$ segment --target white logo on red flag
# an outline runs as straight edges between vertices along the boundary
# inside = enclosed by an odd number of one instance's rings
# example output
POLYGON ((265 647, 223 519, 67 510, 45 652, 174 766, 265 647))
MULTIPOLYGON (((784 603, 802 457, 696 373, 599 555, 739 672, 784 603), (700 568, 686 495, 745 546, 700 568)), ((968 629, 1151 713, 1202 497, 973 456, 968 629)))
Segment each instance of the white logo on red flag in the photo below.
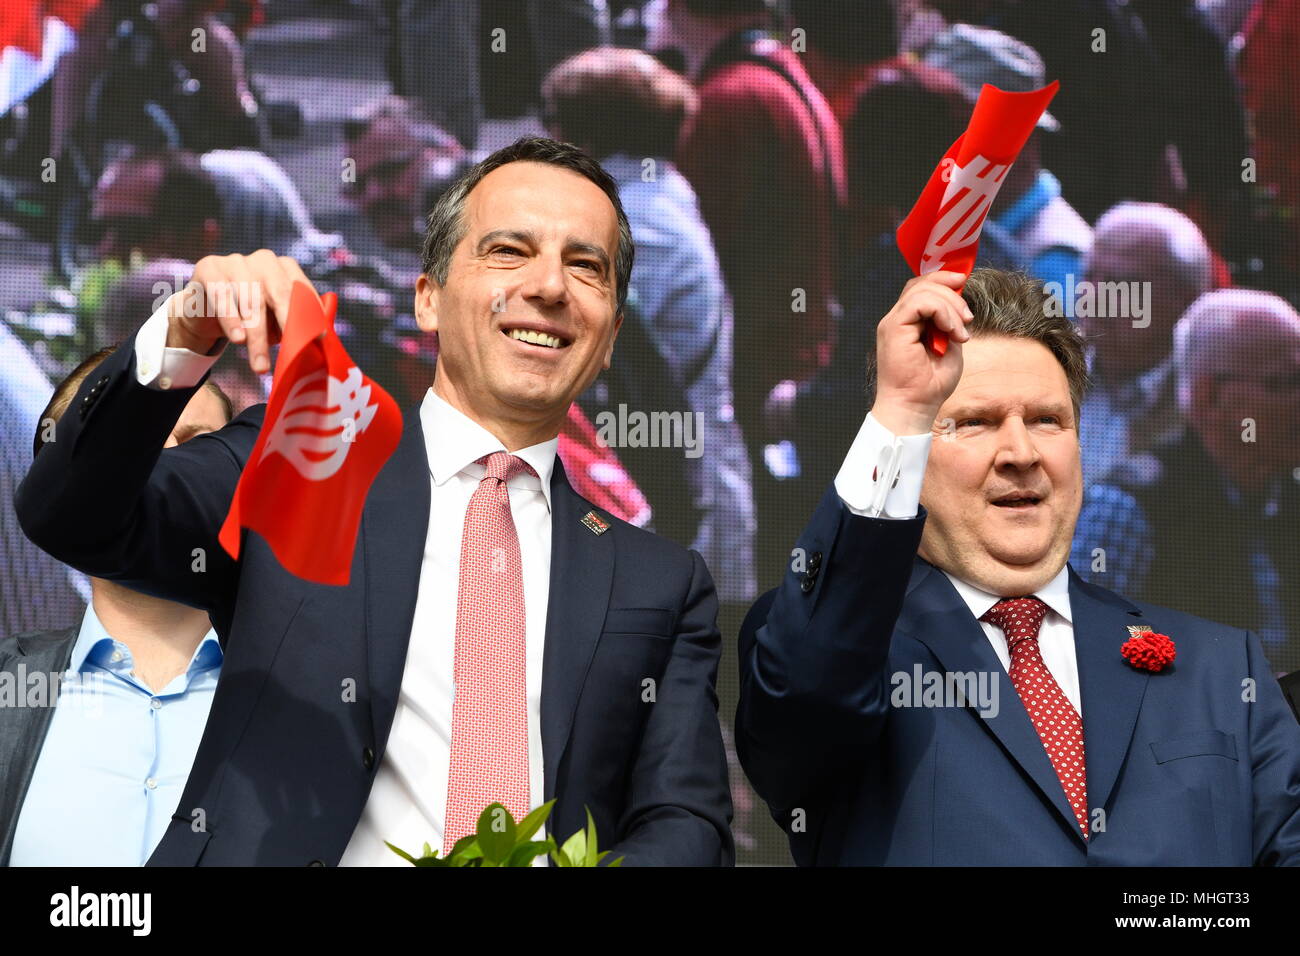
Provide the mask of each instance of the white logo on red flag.
POLYGON ((942 268, 946 257, 951 253, 977 242, 985 219, 1010 164, 993 162, 977 154, 963 167, 952 161, 952 172, 939 206, 937 219, 929 234, 920 262, 920 274, 925 274, 942 268))
POLYGON ((367 430, 378 409, 378 404, 371 404, 371 386, 354 365, 348 371, 345 379, 333 378, 324 368, 308 375, 296 383, 288 395, 282 414, 276 419, 263 451, 262 460, 273 453, 280 453, 305 480, 322 481, 330 478, 341 468, 359 433, 367 430))

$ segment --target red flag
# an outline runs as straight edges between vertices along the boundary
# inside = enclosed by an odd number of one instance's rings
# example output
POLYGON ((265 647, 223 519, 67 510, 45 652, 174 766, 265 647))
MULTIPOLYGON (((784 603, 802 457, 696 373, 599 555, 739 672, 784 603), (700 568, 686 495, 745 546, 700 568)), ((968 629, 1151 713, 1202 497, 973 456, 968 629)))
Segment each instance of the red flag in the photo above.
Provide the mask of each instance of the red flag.
MULTIPOLYGON (((1041 89, 1022 93, 1007 92, 987 84, 983 86, 966 131, 945 154, 910 213, 898 227, 896 237, 900 250, 916 276, 939 270, 962 272, 968 275, 973 269, 983 223, 1007 173, 1060 85, 1057 81, 1041 89)), ((931 325, 928 331, 930 348, 940 356, 947 350, 948 336, 931 325)))
POLYGON ((347 585, 363 507, 370 485, 400 440, 402 416, 394 400, 355 366, 333 330, 337 300, 332 292, 319 299, 306 283, 295 282, 265 420, 251 456, 242 473, 218 540, 232 557, 239 558, 241 526, 260 533, 286 571, 321 584, 347 585))

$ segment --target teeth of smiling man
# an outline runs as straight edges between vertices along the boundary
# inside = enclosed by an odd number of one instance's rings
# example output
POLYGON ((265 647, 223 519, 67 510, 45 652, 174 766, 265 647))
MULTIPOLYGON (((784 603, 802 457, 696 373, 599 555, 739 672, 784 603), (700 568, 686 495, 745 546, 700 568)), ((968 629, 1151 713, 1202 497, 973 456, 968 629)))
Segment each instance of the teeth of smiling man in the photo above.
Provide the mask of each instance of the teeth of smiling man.
POLYGON ((534 330, 520 329, 510 329, 507 334, 514 339, 551 348, 559 348, 562 344, 562 340, 552 335, 534 330))

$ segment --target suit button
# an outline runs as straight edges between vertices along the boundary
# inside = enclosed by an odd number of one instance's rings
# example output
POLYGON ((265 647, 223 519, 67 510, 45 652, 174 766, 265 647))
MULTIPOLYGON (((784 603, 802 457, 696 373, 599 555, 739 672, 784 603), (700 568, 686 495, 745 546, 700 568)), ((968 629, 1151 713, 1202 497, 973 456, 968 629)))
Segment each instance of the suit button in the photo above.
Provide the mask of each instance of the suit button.
POLYGON ((374 753, 372 749, 367 747, 363 750, 362 757, 362 761, 366 770, 372 770, 374 763, 374 753))
POLYGON ((814 572, 821 567, 823 556, 821 551, 814 551, 809 558, 809 570, 814 572))
POLYGON ((307 866, 314 867, 324 867, 327 865, 321 860, 317 859, 311 861, 307 866))
POLYGON ((801 582, 800 588, 802 592, 806 594, 811 592, 813 589, 815 584, 815 580, 814 576, 806 575, 801 582))
POLYGON ((97 386, 101 386, 106 385, 109 381, 109 376, 105 375, 96 382, 97 386))

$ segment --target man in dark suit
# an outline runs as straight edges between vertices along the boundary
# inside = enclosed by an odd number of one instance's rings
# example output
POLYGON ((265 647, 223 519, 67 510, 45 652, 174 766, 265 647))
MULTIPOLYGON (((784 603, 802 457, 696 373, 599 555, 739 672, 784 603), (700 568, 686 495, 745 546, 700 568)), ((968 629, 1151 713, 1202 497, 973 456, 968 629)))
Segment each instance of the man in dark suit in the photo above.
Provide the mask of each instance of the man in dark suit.
POLYGON ((423 328, 440 336, 435 380, 421 407, 407 410, 402 440, 369 492, 347 587, 315 585, 285 573, 260 535, 245 531, 240 560, 231 562, 215 538, 265 414, 258 405, 218 432, 161 453, 162 437, 227 340, 247 344, 252 370, 266 372, 294 282, 307 281, 295 262, 267 252, 200 260, 189 288, 172 296, 82 393, 15 497, 19 517, 32 540, 76 567, 208 610, 226 649, 223 676, 185 793, 152 865, 399 863, 383 841, 412 848, 427 840, 448 849, 488 803, 500 800, 515 814, 555 798, 547 831, 565 839, 593 815, 602 843, 631 864, 727 864, 732 861, 728 785, 713 686, 720 646, 713 584, 698 555, 598 512, 572 491, 555 456, 556 436, 570 403, 610 361, 632 260, 631 238, 613 181, 573 146, 526 138, 491 155, 448 190, 431 211, 415 311, 423 328), (231 282, 263 291, 266 313, 210 293, 231 282))
POLYGON ((798 542, 786 580, 756 603, 742 631, 738 749, 745 769, 785 830, 799 864, 982 865, 1235 865, 1300 863, 1300 733, 1254 634, 1153 605, 1138 604, 1081 580, 1066 564, 1083 491, 1076 421, 1086 378, 1082 343, 1068 319, 1049 316, 1041 284, 1017 274, 976 269, 958 296, 964 276, 943 271, 910 281, 878 329, 875 401, 837 476, 798 542), (949 333, 950 349, 938 358, 922 342, 927 320, 949 333), (1148 647, 1137 659, 1120 650, 1131 639, 1148 647))

